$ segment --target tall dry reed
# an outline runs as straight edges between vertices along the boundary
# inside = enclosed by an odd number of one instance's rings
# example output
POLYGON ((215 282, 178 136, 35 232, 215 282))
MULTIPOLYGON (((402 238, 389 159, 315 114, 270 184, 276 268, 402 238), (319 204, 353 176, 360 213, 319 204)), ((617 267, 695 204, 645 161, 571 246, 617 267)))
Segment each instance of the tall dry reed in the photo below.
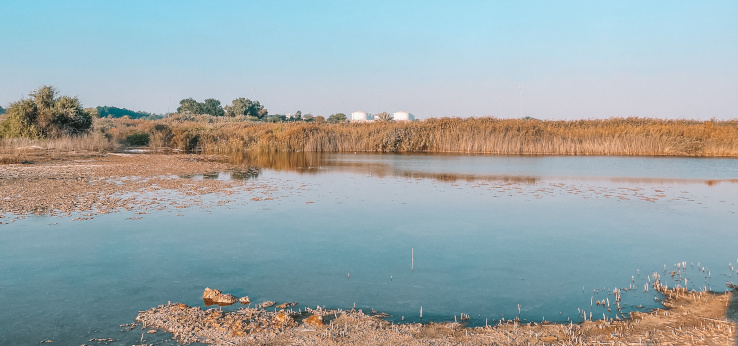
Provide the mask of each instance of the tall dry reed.
POLYGON ((10 138, 0 139, 0 148, 7 151, 31 149, 41 149, 63 151, 82 151, 107 152, 116 150, 119 147, 115 143, 102 136, 93 133, 79 136, 66 136, 55 138, 45 139, 10 138))
POLYGON ((324 124, 298 122, 278 123, 235 122, 213 117, 189 118, 177 117, 155 121, 115 119, 105 133, 118 142, 123 142, 126 136, 136 132, 148 132, 154 146, 163 146, 187 150, 200 150, 210 153, 223 153, 246 150, 265 152, 447 152, 527 155, 607 155, 738 156, 738 121, 665 120, 642 118, 615 118, 600 120, 553 121, 485 118, 445 118, 411 122, 392 122, 324 124))

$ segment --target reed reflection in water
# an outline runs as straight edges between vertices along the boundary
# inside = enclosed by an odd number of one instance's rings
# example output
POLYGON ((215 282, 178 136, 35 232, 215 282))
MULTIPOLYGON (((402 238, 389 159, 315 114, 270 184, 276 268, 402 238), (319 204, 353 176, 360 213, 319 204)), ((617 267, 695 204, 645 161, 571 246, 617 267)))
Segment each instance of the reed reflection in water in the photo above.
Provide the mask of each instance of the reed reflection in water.
POLYGON ((479 181, 530 184, 535 184, 544 179, 571 180, 602 180, 617 183, 672 185, 677 184, 702 184, 713 186, 723 183, 738 184, 738 178, 724 178, 709 176, 710 172, 706 170, 701 177, 679 176, 669 177, 659 176, 658 172, 647 172, 640 176, 621 176, 622 171, 628 171, 631 166, 642 165, 644 161, 653 160, 675 166, 675 169, 666 169, 679 175, 679 160, 690 161, 705 161, 710 159, 682 158, 603 157, 521 156, 468 155, 448 154, 414 154, 410 153, 396 154, 361 153, 348 154, 343 153, 301 152, 234 152, 229 155, 229 161, 244 168, 245 174, 234 173, 236 179, 257 177, 260 169, 293 172, 301 174, 321 174, 331 172, 359 174, 377 177, 400 177, 414 179, 429 179, 446 182, 466 181, 471 182, 479 181), (597 166, 597 160, 622 160, 626 167, 604 167, 596 174, 580 169, 579 165, 597 166), (514 165, 509 165, 510 161, 520 162, 529 161, 545 161, 540 165, 522 172, 514 165), (551 162, 555 166, 568 164, 564 161, 580 162, 554 172, 550 172, 545 166, 551 162), (473 168, 471 172, 465 170, 466 161, 483 164, 473 168), (428 161, 438 164, 429 168, 428 161), (463 161, 459 165, 455 163, 460 157, 463 161))

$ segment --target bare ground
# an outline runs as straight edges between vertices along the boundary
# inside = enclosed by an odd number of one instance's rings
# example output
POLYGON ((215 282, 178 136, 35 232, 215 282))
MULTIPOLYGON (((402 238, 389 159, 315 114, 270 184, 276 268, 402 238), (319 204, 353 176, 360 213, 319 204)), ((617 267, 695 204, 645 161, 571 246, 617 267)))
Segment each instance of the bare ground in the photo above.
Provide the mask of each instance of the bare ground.
POLYGON ((24 155, 25 159, 34 163, 0 164, 0 222, 12 222, 28 214, 63 215, 79 214, 79 219, 91 218, 97 215, 122 210, 134 210, 140 213, 156 210, 202 205, 200 196, 211 193, 219 193, 223 198, 216 203, 229 203, 228 196, 235 190, 252 192, 257 200, 275 189, 247 180, 191 179, 197 175, 206 175, 226 171, 238 171, 245 175, 244 167, 234 166, 215 156, 178 154, 174 155, 154 154, 126 154, 70 153, 65 160, 58 160, 44 150, 34 155, 24 155), (159 192, 174 192, 179 194, 176 199, 159 192))
POLYGON ((232 312, 224 312, 215 308, 205 310, 180 304, 163 305, 140 313, 136 320, 143 328, 158 329, 173 333, 175 338, 182 343, 200 342, 219 345, 264 344, 336 345, 351 344, 447 345, 550 345, 731 345, 735 344, 736 323, 726 319, 726 312, 732 293, 710 293, 660 288, 666 297, 663 308, 647 313, 633 313, 630 319, 589 321, 579 324, 523 324, 513 321, 493 326, 470 328, 458 323, 394 324, 356 310, 343 310, 307 309, 298 311, 256 308, 242 308, 232 312))

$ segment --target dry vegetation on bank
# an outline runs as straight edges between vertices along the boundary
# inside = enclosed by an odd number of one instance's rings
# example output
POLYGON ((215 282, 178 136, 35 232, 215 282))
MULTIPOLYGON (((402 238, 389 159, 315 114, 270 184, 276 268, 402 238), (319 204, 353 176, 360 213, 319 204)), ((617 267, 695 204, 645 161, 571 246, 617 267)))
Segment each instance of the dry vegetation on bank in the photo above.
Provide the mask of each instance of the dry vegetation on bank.
POLYGON ((736 324, 725 317, 732 293, 717 294, 676 289, 658 288, 666 297, 664 301, 665 309, 658 309, 648 313, 632 313, 629 319, 588 321, 578 324, 533 323, 523 324, 513 321, 482 327, 467 327, 460 323, 393 324, 359 310, 303 309, 266 309, 258 306, 241 308, 235 311, 227 312, 216 309, 205 310, 176 303, 164 305, 140 312, 136 320, 143 328, 160 329, 172 333, 179 342, 186 344, 197 342, 212 344, 274 344, 327 345, 361 344, 430 345, 636 345, 731 345, 735 343, 736 324))
POLYGON ((442 152, 551 155, 668 155, 691 156, 738 156, 738 121, 713 121, 665 120, 634 118, 615 118, 603 120, 551 121, 484 118, 468 119, 452 118, 432 119, 414 122, 383 122, 350 124, 278 123, 233 122, 211 117, 200 117, 195 122, 180 116, 157 121, 129 120, 107 120, 106 130, 119 142, 134 133, 148 133, 150 138, 150 146, 175 148, 185 150, 200 148, 205 152, 218 153, 246 150, 281 152, 293 151, 318 152, 442 152))
POLYGON ((239 118, 176 115, 162 120, 96 119, 91 133, 80 137, 35 141, 8 139, 0 140, 0 150, 6 163, 20 160, 22 154, 16 149, 33 145, 64 151, 79 150, 102 152, 114 150, 122 145, 146 145, 153 148, 168 148, 209 153, 225 153, 237 151, 280 152, 441 152, 525 155, 618 155, 661 156, 738 156, 738 121, 665 120, 641 118, 614 118, 602 120, 542 121, 533 119, 459 118, 445 118, 411 122, 344 123, 338 124, 297 122, 278 123, 249 122, 239 118))

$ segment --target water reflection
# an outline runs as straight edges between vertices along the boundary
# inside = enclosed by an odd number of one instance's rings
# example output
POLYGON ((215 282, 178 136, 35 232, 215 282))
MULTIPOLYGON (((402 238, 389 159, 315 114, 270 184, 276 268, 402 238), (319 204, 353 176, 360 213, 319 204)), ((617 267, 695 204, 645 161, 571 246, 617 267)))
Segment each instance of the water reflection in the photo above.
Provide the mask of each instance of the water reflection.
POLYGON ((212 180, 219 179, 217 178, 221 175, 217 172, 208 172, 210 173, 205 173, 202 175, 203 179, 212 180))
MULTIPOLYGON (((561 180, 602 180, 618 183, 671 185, 676 184, 702 184, 713 186, 723 183, 738 184, 738 178, 714 179, 715 170, 701 167, 707 159, 681 158, 599 157, 547 157, 429 154, 326 153, 314 152, 297 153, 277 152, 263 153, 253 152, 242 152, 230 154, 230 162, 247 168, 251 177, 258 176, 258 168, 309 174, 319 174, 331 172, 349 173, 380 177, 394 176, 415 179, 430 179, 446 182, 465 181, 469 182, 480 181, 526 184, 534 184, 545 178, 553 178, 561 180), (641 176, 618 176, 632 174, 633 168, 641 168, 641 176), (659 169, 650 169, 653 162, 659 169), (604 161, 612 166, 601 165, 604 161)), ((735 169, 736 161, 715 159, 714 164, 735 169)), ((720 175, 731 174, 728 170, 720 175)))
POLYGON ((248 166, 244 169, 234 169, 230 171, 230 175, 231 179, 236 180, 245 180, 253 178, 258 178, 260 171, 257 167, 253 166, 248 166))
MULTIPOLYGON (((449 172, 429 172, 418 170, 404 169, 387 162, 382 162, 380 154, 362 154, 358 160, 352 160, 352 154, 321 153, 317 152, 301 153, 272 152, 268 153, 243 152, 230 154, 229 161, 240 166, 256 167, 281 171, 296 172, 302 174, 318 174, 330 172, 352 173, 380 177, 387 177, 396 176, 417 179, 432 179, 445 182, 466 181, 470 182, 477 181, 489 181, 533 184, 537 182, 538 178, 531 176, 469 174, 449 172), (374 158, 365 162, 366 156, 374 158)), ((393 156, 384 154, 384 158, 393 156)))

